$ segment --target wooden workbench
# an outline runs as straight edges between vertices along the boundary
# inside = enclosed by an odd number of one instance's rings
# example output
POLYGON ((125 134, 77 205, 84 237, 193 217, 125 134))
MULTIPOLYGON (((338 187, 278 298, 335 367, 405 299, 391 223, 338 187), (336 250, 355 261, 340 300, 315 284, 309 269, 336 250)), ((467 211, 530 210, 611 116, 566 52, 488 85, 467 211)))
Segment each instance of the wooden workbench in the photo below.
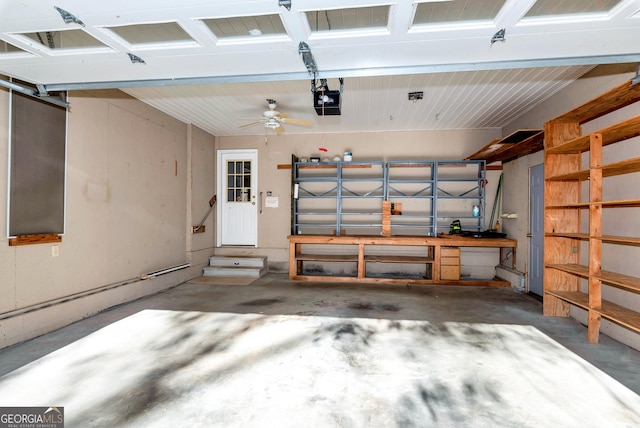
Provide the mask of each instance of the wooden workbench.
POLYGON ((493 286, 511 286, 508 282, 501 280, 444 280, 440 278, 441 247, 481 247, 500 248, 502 261, 502 250, 513 251, 512 262, 515 268, 517 240, 502 238, 476 238, 459 235, 441 235, 437 237, 419 236, 372 236, 290 235, 288 238, 290 243, 289 258, 289 278, 293 280, 384 283, 462 285, 493 286), (367 262, 422 264, 426 266, 427 278, 385 278, 368 276, 366 270, 367 262), (303 262, 332 263, 356 263, 356 275, 312 275, 303 273, 303 262), (387 254, 370 255, 365 251, 367 246, 400 246, 417 247, 414 255, 394 255, 392 250, 387 254), (353 247, 344 251, 338 251, 334 254, 318 250, 323 245, 341 245, 353 247))

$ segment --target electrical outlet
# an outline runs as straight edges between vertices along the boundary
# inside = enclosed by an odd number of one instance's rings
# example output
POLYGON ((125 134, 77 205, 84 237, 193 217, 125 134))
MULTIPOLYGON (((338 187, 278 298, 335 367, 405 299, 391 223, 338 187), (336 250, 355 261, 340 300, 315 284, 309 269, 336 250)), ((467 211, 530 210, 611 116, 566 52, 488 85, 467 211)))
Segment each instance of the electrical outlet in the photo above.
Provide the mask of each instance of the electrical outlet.
POLYGON ((59 246, 57 245, 55 245, 51 247, 51 253, 52 257, 58 257, 59 255, 59 246))

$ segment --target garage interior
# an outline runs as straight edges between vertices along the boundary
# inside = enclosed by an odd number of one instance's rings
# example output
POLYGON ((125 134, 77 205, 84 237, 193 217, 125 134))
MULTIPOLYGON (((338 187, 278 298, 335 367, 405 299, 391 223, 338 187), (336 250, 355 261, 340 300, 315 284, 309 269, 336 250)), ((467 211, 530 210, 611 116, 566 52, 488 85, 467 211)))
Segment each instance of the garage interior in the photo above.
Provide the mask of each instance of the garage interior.
POLYGON ((69 426, 167 426, 187 422, 197 426, 576 426, 633 426, 640 423, 640 268, 636 262, 639 248, 640 102, 640 0, 574 1, 527 0, 439 1, 252 1, 110 2, 101 6, 74 0, 53 3, 27 0, 0 13, 0 135, 0 190, 0 222, 7 224, 0 246, 0 406, 59 406, 69 426))

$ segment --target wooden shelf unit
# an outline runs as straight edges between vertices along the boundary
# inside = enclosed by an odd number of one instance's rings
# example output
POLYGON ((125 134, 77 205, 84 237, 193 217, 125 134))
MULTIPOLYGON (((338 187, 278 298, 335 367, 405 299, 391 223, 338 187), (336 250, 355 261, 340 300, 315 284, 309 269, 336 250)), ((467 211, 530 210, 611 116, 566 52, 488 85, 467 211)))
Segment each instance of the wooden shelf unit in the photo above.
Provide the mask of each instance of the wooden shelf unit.
POLYGON ((448 279, 440 276, 444 265, 450 268, 452 259, 457 260, 459 270, 459 247, 492 247, 513 252, 513 266, 515 267, 517 240, 502 238, 476 238, 453 235, 442 235, 437 237, 415 236, 363 236, 289 235, 289 279, 296 280, 343 282, 358 282, 404 284, 426 284, 492 286, 509 287, 510 283, 499 279, 489 280, 472 280, 448 279), (425 278, 410 278, 382 277, 371 275, 367 272, 367 263, 402 263, 424 265, 426 273, 425 278), (305 262, 328 263, 334 264, 341 262, 355 264, 353 272, 338 274, 330 274, 323 272, 310 273, 305 271, 304 266, 305 262), (412 255, 398 255, 391 246, 414 247, 412 255), (382 248, 389 247, 388 253, 380 254, 368 254, 367 250, 373 247, 382 248), (337 250, 329 246, 343 247, 337 250), (443 259, 448 264, 443 265, 443 259))
POLYGON ((603 235, 603 210, 608 209, 640 207, 640 199, 607 200, 603 190, 603 178, 640 172, 640 158, 634 158, 603 164, 603 147, 640 136, 640 115, 586 135, 581 135, 583 124, 640 100, 640 86, 627 82, 591 101, 546 123, 545 128, 545 212, 544 219, 545 241, 544 304, 544 314, 551 316, 569 316, 569 305, 580 307, 588 312, 588 340, 592 343, 598 343, 602 317, 640 334, 640 314, 630 308, 604 300, 602 296, 603 285, 614 287, 635 294, 640 294, 640 278, 602 269, 603 255, 603 243, 613 244, 617 250, 623 251, 630 246, 640 246, 640 237, 603 235), (580 241, 588 243, 588 266, 580 264, 580 241), (581 219, 583 215, 588 215, 588 233, 580 231, 581 219), (588 293, 580 292, 580 283, 586 280, 588 293), (581 166, 585 155, 589 158, 589 168, 581 166), (584 181, 588 181, 588 192, 584 192, 584 181))

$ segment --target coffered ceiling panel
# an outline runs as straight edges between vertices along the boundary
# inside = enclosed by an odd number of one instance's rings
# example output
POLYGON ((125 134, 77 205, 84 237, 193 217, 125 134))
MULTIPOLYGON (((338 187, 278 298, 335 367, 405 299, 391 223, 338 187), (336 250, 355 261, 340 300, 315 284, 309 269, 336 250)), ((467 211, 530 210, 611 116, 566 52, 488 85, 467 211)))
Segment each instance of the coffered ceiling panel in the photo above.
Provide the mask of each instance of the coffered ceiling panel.
POLYGON ((119 88, 168 113, 217 135, 264 134, 260 127, 239 128, 246 116, 250 119, 267 108, 266 98, 277 99, 279 108, 316 124, 308 130, 291 126, 286 132, 354 132, 368 130, 398 130, 503 127, 598 64, 640 63, 640 0, 565 1, 537 0, 304 0, 180 0, 112 0, 105 2, 78 0, 0 0, 0 74, 37 85, 40 91, 119 88), (344 79, 341 116, 320 117, 315 113, 312 89, 325 78, 331 90, 339 89, 338 77, 344 79), (411 91, 424 92, 424 99, 412 102, 406 98, 411 91))

